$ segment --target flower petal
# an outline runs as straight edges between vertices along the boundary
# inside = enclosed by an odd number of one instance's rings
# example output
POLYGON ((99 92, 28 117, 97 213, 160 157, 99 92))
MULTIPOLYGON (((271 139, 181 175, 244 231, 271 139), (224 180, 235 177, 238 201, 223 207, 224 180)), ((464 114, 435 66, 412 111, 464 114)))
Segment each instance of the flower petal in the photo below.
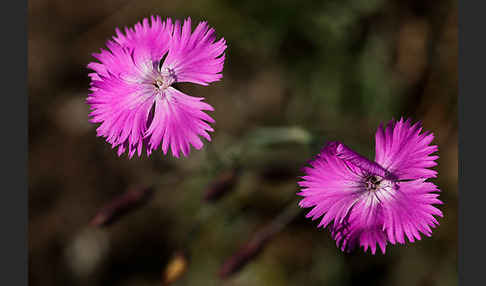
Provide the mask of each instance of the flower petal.
MULTIPOLYGON (((357 246, 362 246, 365 253, 369 248, 373 255, 376 253, 377 245, 384 255, 386 251, 387 239, 386 233, 382 229, 381 225, 382 221, 382 217, 379 215, 375 215, 382 209, 378 207, 372 213, 376 214, 372 216, 367 216, 371 219, 367 225, 359 223, 359 215, 354 215, 354 221, 348 220, 340 224, 332 225, 330 229, 332 237, 336 242, 336 246, 343 251, 348 252, 352 250, 357 246)), ((358 212, 357 214, 362 213, 363 212, 358 212)))
POLYGON ((392 121, 383 129, 380 125, 376 133, 376 151, 375 160, 376 162, 402 180, 410 179, 427 178, 436 177, 437 172, 428 168, 438 165, 435 160, 439 157, 430 155, 438 150, 437 145, 429 145, 434 138, 433 134, 429 132, 420 134, 422 128, 419 122, 412 125, 410 120, 403 121, 403 118, 396 122, 392 121))
POLYGON ((175 72, 176 82, 191 82, 203 85, 219 80, 222 76, 221 71, 222 71, 225 57, 224 52, 226 48, 226 43, 223 37, 218 42, 214 42, 216 38, 214 29, 208 27, 207 22, 200 22, 192 34, 191 32, 191 19, 187 17, 181 29, 180 21, 176 21, 173 27, 173 34, 171 40, 170 48, 162 67, 163 71, 175 72))
POLYGON ((156 97, 154 117, 144 137, 149 139, 148 144, 148 150, 149 154, 154 150, 162 143, 162 150, 165 155, 170 145, 172 153, 175 157, 179 157, 179 151, 185 156, 189 155, 190 145, 197 149, 201 149, 203 144, 199 136, 204 136, 208 141, 212 140, 207 132, 213 130, 207 122, 215 122, 212 118, 202 111, 207 110, 214 110, 209 104, 202 102, 203 98, 192 97, 181 92, 169 86, 161 97, 156 97))
POLYGON ((150 16, 150 23, 148 18, 144 18, 142 21, 135 24, 134 28, 125 28, 125 33, 121 32, 117 27, 116 34, 112 39, 121 46, 132 50, 138 47, 144 47, 149 50, 150 58, 158 62, 168 50, 171 37, 171 32, 173 28, 172 20, 169 18, 165 21, 161 20, 160 16, 150 16))
POLYGON ((405 235, 411 243, 421 239, 419 232, 430 237, 432 228, 439 224, 434 216, 443 217, 442 212, 432 204, 442 204, 435 192, 439 191, 433 183, 427 182, 423 179, 418 179, 413 181, 399 182, 396 192, 390 193, 385 197, 383 196, 379 199, 382 201, 384 216, 383 228, 386 232, 389 240, 393 245, 396 242, 405 243, 405 235))
POLYGON ((90 104, 91 112, 91 122, 97 123, 101 123, 97 130, 97 135, 106 137, 107 142, 111 143, 113 148, 119 146, 118 155, 121 155, 128 147, 130 158, 136 148, 141 148, 147 120, 150 109, 153 103, 153 90, 145 85, 138 84, 143 79, 148 71, 141 69, 128 50, 113 42, 108 43, 109 50, 102 50, 101 53, 96 55, 101 63, 91 63, 87 66, 96 72, 90 74, 91 80, 91 93, 87 99, 87 103, 90 104))
POLYGON ((336 223, 340 223, 348 216, 351 209, 361 197, 365 190, 362 183, 362 178, 359 173, 336 156, 328 144, 315 159, 310 162, 311 167, 305 167, 303 171, 307 174, 301 178, 304 179, 298 183, 302 188, 298 195, 305 197, 298 203, 301 207, 306 208, 313 207, 313 209, 306 215, 314 220, 323 216, 318 227, 326 227, 332 220, 336 223))

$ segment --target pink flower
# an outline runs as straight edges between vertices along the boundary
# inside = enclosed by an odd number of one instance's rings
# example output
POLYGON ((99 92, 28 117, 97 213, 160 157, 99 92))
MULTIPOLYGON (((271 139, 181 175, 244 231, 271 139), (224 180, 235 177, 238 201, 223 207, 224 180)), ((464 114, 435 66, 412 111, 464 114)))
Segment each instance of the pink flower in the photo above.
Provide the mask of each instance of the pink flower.
POLYGON ((87 66, 95 72, 89 74, 91 80, 90 87, 91 93, 86 101, 91 107, 90 122, 101 123, 97 130, 97 135, 105 137, 113 148, 117 147, 119 156, 127 150, 130 159, 137 152, 140 157, 144 145, 149 156, 160 144, 165 155, 170 147, 174 157, 179 157, 180 151, 185 157, 190 153, 190 145, 199 150, 203 145, 200 135, 210 141, 209 132, 213 131, 209 124, 215 121, 203 111, 214 109, 209 104, 202 102, 203 98, 186 95, 172 86, 175 82, 189 82, 205 85, 221 79, 225 55, 226 43, 223 38, 217 41, 214 29, 208 27, 206 22, 200 22, 191 34, 191 18, 186 19, 182 26, 179 21, 172 22, 170 18, 164 21, 159 17, 151 16, 150 21, 146 18, 132 28, 125 28, 125 34, 117 29, 116 34, 106 45, 108 49, 92 55, 100 61, 91 63, 87 66))
POLYGON ((377 243, 383 253, 385 253, 386 244, 405 243, 405 236, 411 242, 422 239, 420 233, 431 236, 432 228, 439 224, 434 216, 442 216, 442 212, 432 204, 442 204, 435 192, 440 190, 426 179, 436 177, 437 172, 429 169, 436 165, 435 160, 439 157, 431 154, 438 150, 437 145, 429 145, 435 137, 429 132, 420 134, 422 129, 419 123, 411 124, 410 120, 401 119, 397 122, 391 121, 384 130, 380 125, 376 133, 376 153, 374 162, 356 153, 342 143, 330 142, 310 163, 310 167, 304 167, 305 174, 299 184, 303 189, 297 194, 304 197, 299 203, 301 207, 313 209, 306 215, 314 220, 322 217, 318 227, 329 227, 332 236, 336 241, 336 245, 343 251, 348 251, 359 245, 375 254, 377 243))

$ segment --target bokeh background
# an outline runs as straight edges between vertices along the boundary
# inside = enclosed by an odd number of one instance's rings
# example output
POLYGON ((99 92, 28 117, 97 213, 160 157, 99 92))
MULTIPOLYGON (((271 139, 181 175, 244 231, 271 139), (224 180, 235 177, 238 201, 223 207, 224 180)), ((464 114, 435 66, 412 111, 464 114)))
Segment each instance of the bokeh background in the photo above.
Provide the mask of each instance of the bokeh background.
POLYGON ((449 0, 388 0, 295 1, 285 0, 231 1, 216 0, 154 1, 99 0, 95 1, 29 0, 28 13, 29 153, 29 285, 121 285, 125 286, 172 285, 457 285, 457 3, 449 0), (206 20, 229 42, 223 80, 206 87, 189 84, 177 85, 186 94, 204 97, 216 110, 210 114, 216 119, 212 142, 199 151, 193 150, 188 158, 178 159, 156 152, 149 158, 119 158, 109 144, 95 134, 95 125, 88 123, 88 107, 85 103, 89 85, 86 66, 118 27, 131 26, 151 14, 182 19, 189 16, 195 21, 206 20), (388 246, 386 255, 365 253, 361 249, 346 255, 337 249, 327 230, 316 229, 317 223, 304 218, 305 212, 297 208, 297 177, 301 175, 300 168, 329 140, 340 140, 371 159, 374 155, 374 133, 379 123, 404 115, 423 121, 424 128, 435 132, 439 151, 438 178, 433 180, 441 189, 443 218, 431 238, 402 246, 388 246), (132 208, 122 215, 112 216, 124 206, 132 208))

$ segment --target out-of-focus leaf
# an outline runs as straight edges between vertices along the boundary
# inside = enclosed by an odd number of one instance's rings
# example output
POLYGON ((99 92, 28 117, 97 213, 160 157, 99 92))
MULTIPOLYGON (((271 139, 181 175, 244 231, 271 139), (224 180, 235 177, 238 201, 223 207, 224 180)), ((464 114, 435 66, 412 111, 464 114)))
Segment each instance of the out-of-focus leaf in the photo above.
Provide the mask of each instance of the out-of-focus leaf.
POLYGON ((276 144, 296 143, 301 144, 307 144, 311 141, 312 137, 310 133, 304 129, 296 126, 292 126, 290 127, 260 127, 253 131, 248 135, 248 143, 255 146, 263 147, 267 147, 276 144))

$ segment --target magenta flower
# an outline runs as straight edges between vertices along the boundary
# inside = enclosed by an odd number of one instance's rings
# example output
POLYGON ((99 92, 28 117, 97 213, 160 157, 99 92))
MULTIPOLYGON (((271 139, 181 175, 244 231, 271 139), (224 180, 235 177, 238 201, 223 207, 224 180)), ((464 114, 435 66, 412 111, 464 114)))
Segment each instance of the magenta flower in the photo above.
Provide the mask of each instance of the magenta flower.
POLYGON ((410 120, 391 121, 384 129, 380 126, 376 133, 376 153, 374 162, 358 154, 340 142, 330 142, 310 163, 310 167, 304 167, 305 174, 299 184, 303 189, 297 194, 304 197, 299 204, 303 208, 314 207, 307 215, 313 220, 322 217, 318 227, 329 226, 330 232, 338 247, 343 251, 349 251, 359 244, 366 252, 369 247, 374 255, 377 243, 384 254, 386 244, 405 243, 405 235, 411 243, 421 239, 420 233, 431 236, 432 228, 439 224, 433 215, 442 217, 442 212, 432 204, 442 204, 435 192, 440 190, 431 182, 425 181, 436 176, 437 172, 427 168, 436 166, 437 156, 432 154, 438 150, 437 145, 429 145, 435 136, 429 132, 420 134, 422 129, 420 123, 411 124, 410 120))
POLYGON ((115 37, 106 44, 108 49, 92 55, 100 62, 92 62, 87 66, 95 72, 89 74, 91 80, 90 87, 91 93, 87 100, 91 107, 91 122, 101 123, 97 130, 97 135, 105 137, 113 148, 117 147, 119 156, 127 150, 130 159, 137 152, 140 157, 144 145, 149 156, 160 144, 165 155, 170 147, 174 157, 179 157, 180 151, 186 157, 190 151, 190 145, 199 150, 203 145, 200 135, 210 141, 209 132, 213 131, 209 124, 215 121, 203 111, 213 109, 209 104, 202 102, 203 98, 187 95, 171 86, 177 82, 189 82, 204 85, 221 79, 225 55, 226 43, 223 38, 215 42, 215 31, 204 22, 199 23, 191 34, 191 18, 186 19, 181 27, 180 22, 169 19, 162 22, 160 16, 152 17, 149 21, 146 17, 141 23, 137 23, 134 28, 125 28, 125 34, 117 29, 115 37))

